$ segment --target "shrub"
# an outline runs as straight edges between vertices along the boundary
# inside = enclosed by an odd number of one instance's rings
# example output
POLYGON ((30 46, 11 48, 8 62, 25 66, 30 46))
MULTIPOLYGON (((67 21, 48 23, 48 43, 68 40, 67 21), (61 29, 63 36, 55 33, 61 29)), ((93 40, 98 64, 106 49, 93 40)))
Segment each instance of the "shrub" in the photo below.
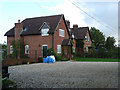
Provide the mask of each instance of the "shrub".
POLYGON ((35 63, 33 60, 31 63, 30 61, 30 64, 35 63))
POLYGON ((38 60, 38 62, 43 62, 43 58, 41 57, 39 57, 38 60))
POLYGON ((15 65, 19 65, 19 63, 17 61, 15 65))
POLYGON ((24 60, 23 59, 22 64, 27 64, 28 60, 24 60))
POLYGON ((6 79, 2 79, 2 88, 16 88, 16 84, 8 78, 4 78, 6 79))

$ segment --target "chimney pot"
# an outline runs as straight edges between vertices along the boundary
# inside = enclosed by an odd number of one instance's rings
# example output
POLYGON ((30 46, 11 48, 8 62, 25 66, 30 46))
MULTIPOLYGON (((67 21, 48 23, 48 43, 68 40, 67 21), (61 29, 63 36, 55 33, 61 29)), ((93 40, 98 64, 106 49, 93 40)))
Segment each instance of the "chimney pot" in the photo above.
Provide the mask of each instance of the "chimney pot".
POLYGON ((18 23, 20 23, 20 20, 18 20, 18 23))
POLYGON ((78 25, 77 24, 73 24, 73 28, 78 28, 78 25))
POLYGON ((68 28, 70 28, 70 22, 71 21, 67 20, 66 21, 68 28))

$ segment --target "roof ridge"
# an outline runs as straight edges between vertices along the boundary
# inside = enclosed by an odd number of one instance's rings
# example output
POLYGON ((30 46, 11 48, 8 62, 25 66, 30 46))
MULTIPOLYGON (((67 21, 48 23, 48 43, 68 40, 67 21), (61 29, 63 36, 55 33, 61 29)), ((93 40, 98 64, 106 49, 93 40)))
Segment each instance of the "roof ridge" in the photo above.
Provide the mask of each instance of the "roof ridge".
POLYGON ((41 18, 50 17, 57 16, 61 16, 65 14, 59 14, 57 15, 50 15, 46 16, 34 17, 24 19, 23 21, 29 19, 34 19, 41 18))

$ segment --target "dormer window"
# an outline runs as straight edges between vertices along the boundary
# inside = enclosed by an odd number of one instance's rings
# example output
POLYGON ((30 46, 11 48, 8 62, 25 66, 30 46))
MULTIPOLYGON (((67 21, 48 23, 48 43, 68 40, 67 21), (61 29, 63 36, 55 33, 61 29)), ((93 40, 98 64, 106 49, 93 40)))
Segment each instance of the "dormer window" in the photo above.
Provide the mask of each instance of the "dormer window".
POLYGON ((48 36, 49 34, 48 33, 49 29, 47 28, 45 29, 41 29, 41 35, 44 36, 48 36))
POLYGON ((45 22, 44 22, 40 28, 41 32, 41 35, 44 36, 48 36, 49 35, 48 32, 50 28, 49 23, 45 22))
POLYGON ((87 40, 87 36, 85 36, 85 40, 87 40))
POLYGON ((72 33, 72 37, 74 40, 74 35, 72 33))

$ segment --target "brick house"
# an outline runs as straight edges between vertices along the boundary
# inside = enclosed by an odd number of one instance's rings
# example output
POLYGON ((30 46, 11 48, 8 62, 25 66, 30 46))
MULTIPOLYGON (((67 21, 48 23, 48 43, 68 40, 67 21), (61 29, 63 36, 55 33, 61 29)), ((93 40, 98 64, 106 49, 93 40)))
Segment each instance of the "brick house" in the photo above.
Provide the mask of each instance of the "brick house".
POLYGON ((91 47, 92 49, 92 40, 91 35, 89 29, 89 27, 78 27, 78 25, 76 24, 73 25, 73 28, 70 28, 70 23, 67 19, 67 24, 70 32, 70 36, 73 41, 73 45, 72 49, 73 47, 73 52, 78 53, 79 53, 79 55, 84 52, 84 53, 89 54, 90 52, 91 47), (84 42, 83 48, 83 52, 81 52, 81 48, 79 46, 79 49, 76 45, 76 41, 78 41, 81 40, 84 42))
POLYGON ((57 55, 61 55, 64 50, 64 54, 65 54, 69 57, 71 53, 71 48, 72 44, 70 38, 70 33, 67 24, 65 20, 65 18, 63 14, 60 15, 46 16, 42 17, 30 18, 28 18, 20 22, 20 20, 18 20, 18 23, 15 23, 15 26, 7 32, 6 32, 5 36, 7 36, 7 55, 12 54, 13 50, 11 43, 14 40, 20 40, 24 41, 25 45, 25 54, 26 54, 31 58, 37 58, 41 56, 42 57, 46 57, 47 53, 46 52, 48 48, 53 48, 57 55), (68 52, 69 50, 69 54, 68 52))

